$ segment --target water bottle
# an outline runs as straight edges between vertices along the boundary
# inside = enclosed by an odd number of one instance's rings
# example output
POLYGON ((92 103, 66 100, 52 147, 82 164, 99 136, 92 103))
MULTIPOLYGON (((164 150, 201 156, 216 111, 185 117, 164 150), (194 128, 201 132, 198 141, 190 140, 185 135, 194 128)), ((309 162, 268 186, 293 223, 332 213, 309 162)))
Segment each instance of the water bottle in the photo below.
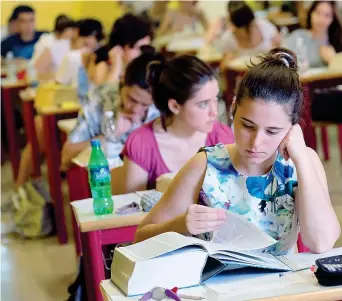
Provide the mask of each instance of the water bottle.
POLYGON ((309 68, 308 53, 307 48, 302 37, 298 37, 296 41, 296 52, 298 65, 299 69, 299 73, 305 73, 309 68))
POLYGON ((113 152, 115 152, 116 151, 110 148, 114 146, 110 143, 116 141, 115 133, 116 127, 114 117, 114 112, 112 111, 106 111, 104 114, 103 120, 101 124, 101 132, 104 137, 105 137, 105 141, 103 147, 104 152, 107 158, 109 158, 113 156, 113 152))
POLYGON ((7 79, 12 80, 16 80, 17 76, 17 69, 14 61, 14 57, 13 52, 9 51, 6 55, 6 63, 7 79))
POLYGON ((115 132, 116 128, 114 117, 114 112, 112 111, 107 111, 104 113, 104 117, 103 120, 101 124, 101 131, 105 138, 111 141, 112 141, 116 140, 115 136, 115 132))
POLYGON ((286 26, 282 26, 280 29, 280 34, 282 41, 289 33, 289 31, 287 27, 286 26))
POLYGON ((88 165, 89 181, 91 192, 93 199, 93 207, 95 215, 109 214, 113 212, 113 204, 111 186, 111 178, 109 166, 108 162, 101 148, 100 141, 98 140, 91 140, 91 145, 92 149, 90 159, 88 165))
POLYGON ((27 77, 30 84, 30 87, 37 87, 39 83, 37 76, 37 72, 35 67, 33 63, 31 62, 29 62, 27 66, 27 77))

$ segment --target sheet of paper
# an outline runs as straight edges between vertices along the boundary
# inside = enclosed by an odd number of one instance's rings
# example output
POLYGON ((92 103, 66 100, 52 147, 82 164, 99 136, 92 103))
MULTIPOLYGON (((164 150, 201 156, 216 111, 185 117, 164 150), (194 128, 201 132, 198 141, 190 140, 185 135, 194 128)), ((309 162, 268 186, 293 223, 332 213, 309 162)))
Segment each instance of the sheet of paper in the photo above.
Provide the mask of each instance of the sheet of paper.
POLYGON ((265 270, 248 268, 244 269, 234 270, 222 273, 206 281, 204 285, 215 292, 217 294, 224 294, 224 298, 233 297, 237 297, 246 293, 246 288, 248 288, 248 293, 252 295, 258 291, 274 289, 282 289, 286 285, 288 285, 306 282, 306 279, 299 274, 290 272, 284 273, 265 272, 265 270))
POLYGON ((307 269, 314 265, 316 260, 322 258, 334 256, 338 255, 342 255, 342 248, 335 248, 329 252, 321 254, 306 253, 292 254, 283 256, 279 256, 278 259, 285 263, 288 266, 294 271, 302 270, 303 269, 307 269))
POLYGON ((265 248, 275 243, 277 241, 265 233, 252 223, 247 221, 244 217, 230 212, 226 211, 227 218, 225 223, 221 227, 221 228, 213 233, 213 237, 212 242, 219 244, 228 244, 232 246, 237 250, 256 250, 265 248))

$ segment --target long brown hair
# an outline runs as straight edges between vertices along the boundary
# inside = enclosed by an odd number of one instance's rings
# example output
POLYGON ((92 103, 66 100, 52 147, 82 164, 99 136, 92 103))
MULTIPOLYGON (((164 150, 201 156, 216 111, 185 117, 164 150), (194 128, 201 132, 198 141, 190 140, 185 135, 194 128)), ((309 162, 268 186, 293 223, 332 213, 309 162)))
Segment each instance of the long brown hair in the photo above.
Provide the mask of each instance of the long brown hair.
POLYGON ((335 1, 314 1, 311 6, 308 12, 307 17, 307 28, 310 29, 312 28, 311 20, 311 16, 313 12, 317 7, 320 3, 326 3, 330 4, 333 11, 333 20, 328 29, 328 32, 329 42, 334 48, 336 52, 338 52, 342 51, 342 32, 341 25, 338 20, 336 13, 336 5, 335 1))

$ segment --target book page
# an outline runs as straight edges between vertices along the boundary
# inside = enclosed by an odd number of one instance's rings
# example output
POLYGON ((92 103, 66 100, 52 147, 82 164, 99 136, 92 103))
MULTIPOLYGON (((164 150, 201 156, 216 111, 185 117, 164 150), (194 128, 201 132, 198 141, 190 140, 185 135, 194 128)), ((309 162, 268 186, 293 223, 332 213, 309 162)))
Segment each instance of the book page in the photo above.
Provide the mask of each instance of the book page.
POLYGON ((223 224, 219 230, 215 231, 214 230, 212 242, 219 244, 228 245, 235 250, 256 250, 265 248, 277 242, 277 241, 265 233, 261 230, 255 225, 251 222, 247 221, 243 216, 226 211, 227 221, 223 224))
POLYGON ((205 253, 205 249, 200 240, 195 238, 184 236, 180 234, 173 232, 167 232, 141 242, 125 247, 120 248, 124 253, 130 256, 133 260, 138 261, 146 260, 157 257, 188 246, 195 248, 202 248, 205 253))
POLYGON ((315 261, 318 259, 323 258, 339 255, 342 255, 342 248, 335 248, 329 252, 321 254, 308 253, 290 254, 291 255, 278 256, 277 258, 288 266, 294 271, 297 271, 310 268, 311 266, 315 265, 315 261))

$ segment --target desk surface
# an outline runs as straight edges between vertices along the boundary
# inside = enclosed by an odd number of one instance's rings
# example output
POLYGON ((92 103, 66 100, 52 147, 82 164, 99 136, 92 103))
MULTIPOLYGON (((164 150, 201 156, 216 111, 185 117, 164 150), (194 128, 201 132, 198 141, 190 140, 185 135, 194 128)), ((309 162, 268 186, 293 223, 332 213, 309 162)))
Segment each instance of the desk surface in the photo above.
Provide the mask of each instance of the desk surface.
POLYGON ((20 97, 22 101, 34 101, 36 94, 36 88, 29 87, 25 89, 20 91, 19 94, 20 97))
MULTIPOLYGON (((342 79, 342 69, 340 70, 332 70, 327 67, 324 67, 320 68, 311 68, 306 72, 300 75, 300 78, 301 82, 305 83, 306 82, 310 82, 320 80, 340 78, 342 79)), ((254 64, 258 61, 254 58, 250 59, 249 57, 240 57, 242 58, 238 58, 231 61, 227 64, 227 69, 232 70, 238 72, 244 72, 248 71, 248 67, 250 64, 251 59, 254 64)))
MULTIPOLYGON (((309 270, 304 270, 299 272, 283 274, 280 278, 278 273, 266 274, 246 278, 238 280, 229 280, 229 275, 214 277, 211 284, 208 280, 204 285, 180 290, 179 293, 195 296, 200 296, 204 298, 203 301, 207 300, 214 301, 224 300, 235 301, 249 300, 270 301, 319 301, 338 300, 342 295, 342 286, 332 287, 328 288, 319 285, 313 273, 309 270), (216 280, 216 284, 213 283, 215 278, 221 278, 216 280)), ((117 287, 109 280, 105 280, 101 282, 101 290, 105 301, 134 300, 138 300, 139 297, 124 297, 117 287)))
MULTIPOLYGON (((82 167, 84 168, 88 166, 89 158, 90 160, 91 151, 91 147, 90 145, 87 147, 80 153, 75 157, 72 160, 73 163, 80 167, 82 167)), ((109 166, 111 170, 115 168, 121 167, 123 164, 123 162, 119 156, 118 156, 114 158, 107 158, 108 160, 109 166)))
POLYGON ((16 88, 23 88, 29 85, 29 83, 25 80, 16 80, 16 81, 5 79, 1 79, 1 88, 5 89, 16 88))
POLYGON ((180 53, 191 52, 196 52, 200 50, 205 47, 205 41, 203 37, 191 37, 187 38, 181 39, 176 39, 169 42, 166 48, 168 52, 176 52, 180 53))
MULTIPOLYGON (((141 212, 130 215, 118 215, 115 213, 100 216, 96 216, 93 211, 93 199, 90 198, 88 199, 72 202, 71 204, 76 217, 77 222, 81 232, 85 232, 115 228, 118 228, 128 226, 135 226, 139 225, 139 224, 146 214, 147 213, 141 212)), ((137 193, 133 193, 121 195, 112 196, 114 204, 115 211, 119 208, 130 203, 135 202, 140 203, 141 196, 141 192, 137 193)))
POLYGON ((59 120, 57 124, 58 128, 65 133, 68 134, 71 132, 76 125, 77 123, 77 118, 73 118, 71 119, 67 119, 59 120))
POLYGON ((79 104, 75 103, 70 103, 70 104, 63 106, 50 106, 36 107, 37 112, 42 115, 54 115, 67 113, 78 112, 81 108, 81 106, 79 104))
POLYGON ((179 32, 171 34, 169 34, 157 37, 153 42, 153 45, 158 48, 166 47, 172 43, 176 43, 177 45, 177 41, 181 43, 184 41, 189 41, 201 38, 204 39, 199 35, 194 32, 190 31, 187 32, 185 31, 183 32, 179 32))

